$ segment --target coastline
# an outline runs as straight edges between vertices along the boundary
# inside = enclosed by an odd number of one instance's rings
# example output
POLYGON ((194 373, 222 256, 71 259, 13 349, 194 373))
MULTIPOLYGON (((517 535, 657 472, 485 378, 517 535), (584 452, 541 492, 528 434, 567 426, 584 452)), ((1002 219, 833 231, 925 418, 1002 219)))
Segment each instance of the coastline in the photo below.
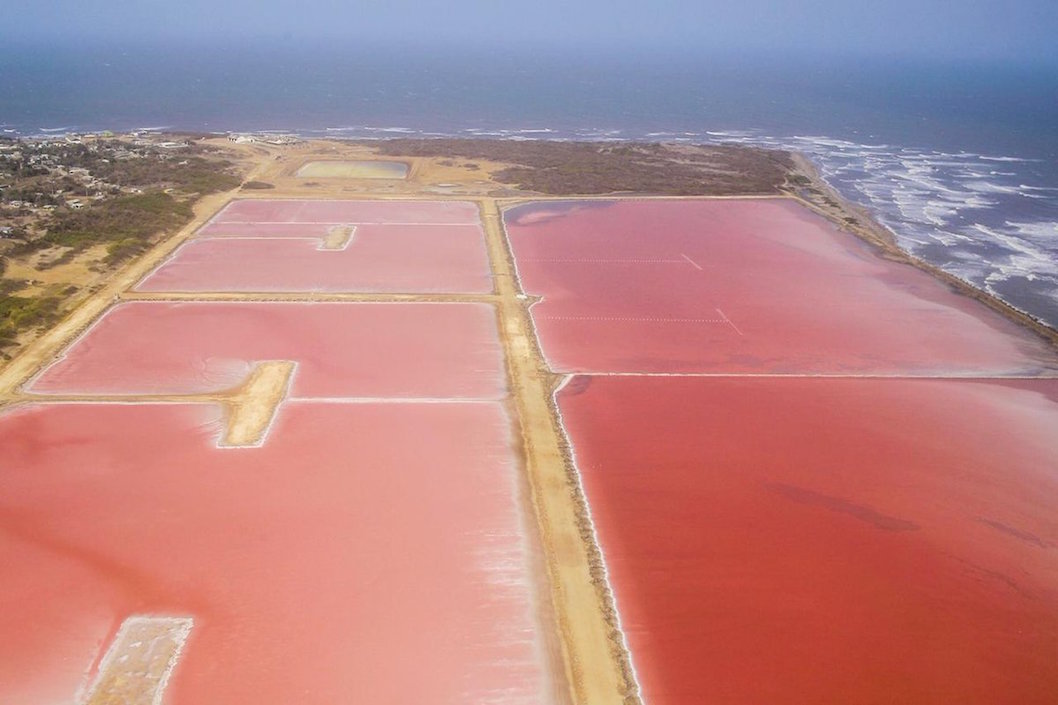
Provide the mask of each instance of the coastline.
MULTIPOLYGON (((928 264, 932 273, 966 292, 965 285, 990 296, 980 300, 1053 340, 1058 316, 1058 263, 1053 247, 1054 217, 1049 215, 1058 186, 1035 167, 1043 162, 1028 155, 1007 156, 1008 152, 931 152, 923 148, 903 148, 895 144, 862 144, 839 137, 779 136, 753 129, 688 132, 635 132, 627 130, 526 128, 522 129, 469 128, 447 132, 427 132, 406 127, 355 126, 320 129, 261 130, 243 133, 198 132, 148 126, 125 134, 162 137, 209 138, 224 144, 224 135, 256 137, 259 144, 295 140, 307 144, 351 145, 378 152, 394 142, 488 142, 620 145, 663 144, 673 147, 750 148, 801 155, 803 170, 846 206, 844 210, 870 224, 867 230, 894 233, 902 251, 920 266, 928 264), (1030 212, 1006 211, 1016 201, 1036 210, 1030 212), (965 172, 963 182, 948 182, 949 172, 965 172), (867 167, 881 160, 877 173, 867 167)), ((76 135, 66 126, 46 134, 22 135, 25 139, 59 140, 76 135)), ((258 146, 238 143, 237 148, 258 146)))
MULTIPOLYGON (((789 197, 873 248, 880 257, 915 267, 947 285, 952 290, 982 304, 1058 349, 1058 330, 987 291, 907 251, 872 209, 852 202, 826 181, 808 155, 799 151, 745 146, 728 147, 785 169, 771 194, 766 186, 741 194, 731 193, 732 181, 721 184, 722 195, 709 194, 709 184, 700 184, 697 194, 676 193, 661 195, 637 188, 612 192, 546 193, 511 182, 528 171, 516 162, 478 156, 456 159, 459 150, 428 156, 452 140, 387 140, 353 141, 342 138, 303 141, 277 137, 274 142, 233 143, 228 137, 198 134, 194 138, 215 148, 222 148, 241 165, 242 183, 231 191, 202 196, 193 203, 195 217, 174 235, 154 243, 144 254, 98 275, 94 289, 52 326, 29 338, 0 369, 0 398, 10 395, 22 380, 29 378, 38 364, 60 350, 109 305, 109 301, 170 254, 223 205, 234 198, 416 198, 495 199, 501 207, 528 200, 604 199, 611 198, 736 198, 789 197), (340 178, 300 179, 295 174, 302 162, 312 159, 358 158, 400 160, 409 166, 406 180, 385 180, 340 178), (411 145, 416 156, 400 156, 411 145)), ((612 150, 614 143, 572 143, 555 140, 526 140, 508 144, 519 149, 568 150, 593 145, 612 150)), ((626 143, 617 147, 650 151, 666 148, 669 156, 712 150, 713 146, 696 147, 682 143, 626 143)), ((459 140, 456 144, 486 149, 505 146, 501 140, 459 140)), ((192 137, 186 133, 153 133, 154 138, 192 137)))
POLYGON ((882 257, 918 268, 949 286, 952 290, 977 301, 1037 335, 1058 350, 1058 331, 1041 320, 1003 300, 997 296, 917 256, 900 246, 896 234, 882 223, 871 209, 852 202, 840 193, 823 178, 815 164, 803 153, 790 151, 794 166, 793 173, 804 178, 806 183, 789 185, 788 195, 808 208, 825 217, 841 229, 870 244, 882 257))

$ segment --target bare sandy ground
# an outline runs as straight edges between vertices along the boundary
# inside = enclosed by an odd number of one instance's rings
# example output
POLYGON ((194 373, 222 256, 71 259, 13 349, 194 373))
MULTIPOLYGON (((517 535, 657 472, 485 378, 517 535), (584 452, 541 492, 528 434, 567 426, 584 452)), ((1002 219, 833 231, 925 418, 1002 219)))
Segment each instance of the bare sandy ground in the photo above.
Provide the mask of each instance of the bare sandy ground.
POLYGON ((496 202, 490 199, 482 201, 482 214, 497 290, 500 297, 499 314, 502 336, 506 351, 510 389, 517 406, 527 470, 551 584, 553 606, 560 635, 565 669, 575 703, 623 702, 632 695, 627 658, 616 630, 612 604, 599 571, 598 549, 587 532, 583 500, 571 479, 572 465, 563 441, 557 416, 551 402, 557 379, 547 368, 538 349, 525 299, 521 299, 496 202))
POLYGON ((458 158, 402 158, 398 160, 409 165, 407 178, 400 180, 380 180, 376 178, 344 178, 330 175, 313 178, 298 175, 306 165, 315 162, 372 161, 380 158, 367 146, 336 141, 310 141, 287 147, 253 144, 231 144, 220 138, 205 141, 217 147, 235 150, 244 159, 259 166, 252 180, 271 187, 244 190, 240 198, 344 198, 402 196, 432 197, 507 194, 510 188, 492 179, 492 174, 509 165, 496 162, 458 158))
POLYGON ((106 271, 99 264, 107 253, 107 245, 97 245, 80 254, 68 262, 48 267, 42 267, 42 259, 51 255, 61 254, 56 252, 42 251, 25 258, 9 259, 5 273, 8 278, 28 281, 27 286, 17 292, 18 295, 30 297, 44 294, 49 287, 58 286, 76 285, 80 287, 90 287, 106 277, 106 271))

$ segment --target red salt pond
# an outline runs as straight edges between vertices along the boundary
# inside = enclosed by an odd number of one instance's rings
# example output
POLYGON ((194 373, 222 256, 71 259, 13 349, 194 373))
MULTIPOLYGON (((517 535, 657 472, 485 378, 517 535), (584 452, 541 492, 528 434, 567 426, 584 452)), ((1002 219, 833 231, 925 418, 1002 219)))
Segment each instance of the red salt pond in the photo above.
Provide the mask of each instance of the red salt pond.
POLYGON ((1018 381, 579 377, 559 394, 559 404, 573 445, 645 702, 651 705, 714 703, 1054 703, 1058 682, 1058 380, 1018 381))
POLYGON ((299 200, 234 200, 211 220, 209 230, 221 230, 228 224, 250 223, 255 224, 284 223, 348 224, 373 223, 430 224, 474 224, 479 222, 479 209, 474 203, 450 201, 394 200, 379 201, 299 200))
POLYGON ((214 238, 198 238, 187 243, 136 288, 143 291, 261 291, 394 292, 431 293, 452 292, 489 293, 492 289, 491 274, 480 225, 358 225, 348 243, 340 249, 322 249, 323 240, 331 226, 271 226, 262 234, 257 235, 253 225, 246 225, 240 235, 229 234, 214 238), (304 228, 304 235, 294 235, 294 228, 304 228))
POLYGON ((510 422, 499 403, 368 405, 294 402, 284 405, 266 444, 261 448, 217 449, 221 414, 209 405, 61 404, 12 408, 0 414, 0 565, 5 566, 0 592, 0 699, 6 705, 73 702, 123 620, 132 614, 191 616, 195 625, 164 696, 168 705, 390 703, 506 703, 524 705, 553 702, 554 691, 535 607, 517 465, 511 451, 510 422))
POLYGON ((449 397, 498 399, 505 395, 503 359, 492 306, 474 304, 135 302, 114 306, 27 388, 36 393, 134 394, 139 393, 198 393, 226 390, 243 382, 255 361, 290 360, 298 363, 290 393, 296 397, 449 397))
POLYGON ((515 207, 504 214, 524 292, 544 298, 531 309, 543 349, 555 371, 638 372, 886 373, 943 374, 967 372, 1026 373, 1058 368, 1054 355, 1032 335, 917 269, 879 258, 869 246, 787 199, 749 200, 554 202, 515 207))

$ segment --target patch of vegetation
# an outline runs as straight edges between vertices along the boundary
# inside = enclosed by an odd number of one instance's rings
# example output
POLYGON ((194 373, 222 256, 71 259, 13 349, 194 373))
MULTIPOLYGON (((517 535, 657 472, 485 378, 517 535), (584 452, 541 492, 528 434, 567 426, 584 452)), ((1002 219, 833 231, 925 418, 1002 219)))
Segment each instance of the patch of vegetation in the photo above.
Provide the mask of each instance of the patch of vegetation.
POLYGON ((231 166, 230 162, 185 154, 177 154, 166 160, 155 158, 132 159, 97 163, 89 167, 93 175, 108 182, 127 187, 156 188, 172 188, 188 193, 206 194, 233 189, 239 185, 240 179, 229 171, 231 166))
POLYGON ((6 296, 22 289, 29 283, 24 279, 4 278, 0 278, 0 297, 6 296))
POLYGON ((112 265, 141 252, 151 245, 156 234, 183 227, 193 216, 193 210, 188 202, 174 198, 170 193, 156 191, 142 194, 122 196, 92 204, 80 210, 64 209, 55 211, 46 222, 47 233, 41 237, 25 243, 14 250, 12 254, 21 254, 50 247, 69 248, 61 257, 53 261, 52 265, 68 261, 81 252, 97 244, 109 244, 107 262, 112 265))
POLYGON ((275 188, 273 184, 267 182, 257 181, 248 181, 241 186, 245 189, 256 190, 262 190, 271 189, 275 188))
POLYGON ((483 159, 511 164, 493 175, 496 180, 525 190, 554 195, 641 193, 668 195, 709 195, 774 194, 780 192, 793 165, 787 152, 732 145, 698 146, 645 143, 620 143, 480 140, 476 139, 397 139, 370 144, 385 156, 435 157, 456 155, 465 159, 483 159))
POLYGON ((23 331, 50 326, 58 319, 62 299, 56 296, 26 297, 7 295, 0 295, 0 350, 15 343, 18 335, 23 331))
POLYGON ((126 238, 109 244, 107 248, 107 254, 103 260, 105 264, 112 266, 137 255, 147 249, 149 243, 135 238, 126 238))

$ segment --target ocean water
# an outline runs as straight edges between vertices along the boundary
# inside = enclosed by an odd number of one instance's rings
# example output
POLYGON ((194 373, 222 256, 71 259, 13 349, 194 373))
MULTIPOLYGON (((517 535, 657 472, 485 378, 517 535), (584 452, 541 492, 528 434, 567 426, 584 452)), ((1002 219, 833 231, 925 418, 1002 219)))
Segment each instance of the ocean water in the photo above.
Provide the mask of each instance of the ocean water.
POLYGON ((872 208, 906 248, 1053 326, 1058 326, 1058 65, 1045 66, 813 56, 716 55, 704 52, 631 49, 611 53, 542 47, 429 48, 400 46, 317 45, 294 42, 269 44, 62 47, 7 46, 0 49, 0 130, 9 135, 61 134, 65 132, 146 128, 225 131, 277 130, 316 137, 379 138, 404 135, 744 143, 799 149, 813 159, 829 182, 849 198, 872 208))

